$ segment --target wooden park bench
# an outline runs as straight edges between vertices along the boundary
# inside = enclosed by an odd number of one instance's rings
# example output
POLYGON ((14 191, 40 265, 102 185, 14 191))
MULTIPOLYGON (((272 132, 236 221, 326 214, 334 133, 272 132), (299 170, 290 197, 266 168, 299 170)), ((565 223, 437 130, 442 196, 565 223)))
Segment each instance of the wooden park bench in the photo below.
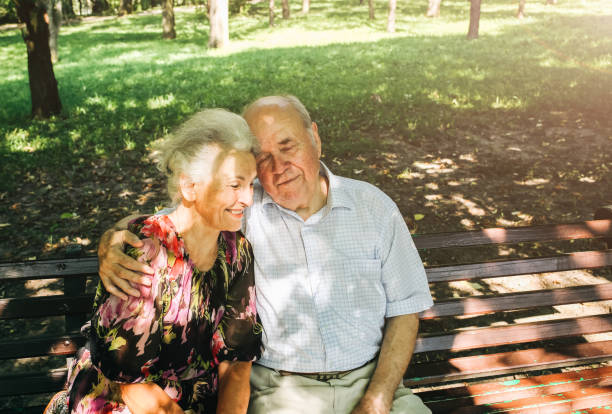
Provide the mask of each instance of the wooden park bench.
MULTIPOLYGON (((405 384, 414 389, 434 412, 478 413, 486 412, 539 413, 582 412, 586 413, 611 412, 612 398, 612 366, 605 365, 612 360, 612 338, 594 341, 584 336, 612 332, 612 314, 575 315, 532 322, 519 322, 523 318, 534 315, 547 316, 555 314, 559 305, 604 301, 612 299, 612 283, 608 282, 612 263, 612 209, 606 208, 597 211, 595 220, 575 224, 489 229, 478 231, 414 236, 415 243, 428 264, 430 256, 451 257, 450 264, 426 267, 433 293, 454 291, 448 284, 463 281, 482 290, 492 278, 589 269, 603 273, 598 284, 506 293, 486 292, 461 298, 435 298, 435 306, 422 314, 421 330, 412 363, 405 377, 405 384), (490 249, 498 257, 497 248, 517 245, 522 255, 522 246, 550 241, 567 244, 553 249, 565 251, 550 257, 515 258, 458 265, 454 258, 456 252, 475 248, 478 256, 490 249)), ((0 399, 4 399, 0 412, 40 413, 51 394, 62 388, 67 374, 63 358, 72 356, 85 342, 78 329, 88 319, 92 301, 91 286, 96 283, 97 259, 90 257, 0 264, 0 283, 57 278, 63 280, 63 294, 0 299, 0 322, 24 322, 32 318, 63 318, 61 327, 39 334, 25 333, 0 337, 0 365, 13 367, 40 357, 56 359, 56 366, 37 368, 19 372, 5 368, 0 371, 0 399)))
POLYGON ((612 413, 612 316, 609 303, 599 314, 584 315, 583 304, 568 317, 559 313, 560 305, 580 304, 612 300, 612 207, 597 210, 595 220, 575 224, 512 228, 501 228, 467 232, 415 236, 415 242, 423 257, 435 250, 456 249, 476 249, 480 252, 493 248, 496 254, 500 246, 507 252, 510 245, 537 243, 541 252, 543 242, 557 242, 556 250, 564 249, 565 253, 547 257, 533 257, 499 260, 457 265, 453 264, 426 268, 432 292, 437 292, 436 285, 464 281, 479 288, 486 286, 495 278, 532 274, 542 277, 545 273, 596 269, 604 275, 594 284, 503 293, 490 292, 458 298, 434 299, 435 306, 421 315, 421 329, 412 363, 405 377, 405 385, 414 389, 435 413, 470 413, 499 412, 522 413, 612 413), (586 340, 585 336, 603 333, 605 337, 586 340), (520 321, 529 317, 538 321, 520 321), (579 251, 588 246, 591 251, 579 251))

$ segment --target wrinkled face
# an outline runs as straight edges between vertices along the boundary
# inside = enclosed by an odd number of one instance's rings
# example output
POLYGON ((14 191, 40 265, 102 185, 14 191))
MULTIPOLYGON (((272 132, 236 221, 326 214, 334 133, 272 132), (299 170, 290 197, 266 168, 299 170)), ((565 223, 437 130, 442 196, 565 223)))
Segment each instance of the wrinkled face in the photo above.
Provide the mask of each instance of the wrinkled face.
POLYGON ((250 152, 238 151, 232 151, 225 153, 218 151, 217 156, 213 155, 212 172, 209 179, 194 183, 195 209, 209 227, 222 231, 235 231, 240 230, 244 209, 252 204, 253 186, 253 181, 256 175, 255 158, 250 152))
POLYGON ((261 148, 256 160, 257 164, 257 175, 265 190, 279 205, 294 211, 308 206, 313 199, 314 195, 320 188, 319 176, 321 147, 316 124, 313 123, 312 137, 304 127, 302 120, 294 109, 289 106, 269 106, 256 109, 246 117, 251 130, 258 140, 261 148))

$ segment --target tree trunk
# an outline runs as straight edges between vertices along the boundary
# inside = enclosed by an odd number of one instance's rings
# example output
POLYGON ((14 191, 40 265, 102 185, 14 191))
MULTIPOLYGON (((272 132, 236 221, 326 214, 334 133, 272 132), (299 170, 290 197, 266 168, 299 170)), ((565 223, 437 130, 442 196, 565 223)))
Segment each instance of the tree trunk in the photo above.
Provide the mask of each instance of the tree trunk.
POLYGON ((96 15, 100 15, 104 13, 105 11, 109 9, 109 5, 107 1, 108 0, 92 0, 92 14, 96 15))
POLYGON ((274 26, 274 10, 275 4, 274 0, 269 0, 269 24, 270 26, 274 26))
POLYGON ((64 17, 70 18, 75 17, 75 13, 72 0, 62 0, 62 13, 64 17))
POLYGON ((305 14, 309 13, 310 4, 310 0, 303 0, 302 5, 302 13, 305 14))
POLYGON ((481 7, 481 0, 471 0, 469 28, 467 38, 469 40, 478 38, 479 34, 479 23, 481 7))
POLYGON ((62 0, 48 0, 47 7, 47 13, 49 28, 49 44, 51 60, 52 63, 56 63, 59 59, 58 48, 58 40, 60 28, 62 21, 62 0))
POLYGON ((440 15, 440 8, 441 0, 429 0, 428 9, 426 15, 426 17, 439 17, 440 15))
POLYGON ((525 17, 524 11, 525 7, 525 0, 519 0, 519 5, 518 9, 517 18, 521 19, 525 17))
POLYGON ((172 39, 176 38, 175 25, 175 20, 173 6, 173 0, 163 0, 162 7, 162 26, 163 30, 162 37, 164 39, 172 39))
POLYGON ((37 118, 47 118, 52 115, 61 113, 61 105, 57 85, 53 70, 49 46, 49 28, 45 19, 46 7, 42 0, 14 0, 18 17, 25 26, 22 30, 22 34, 27 47, 29 80, 32 104, 32 115, 37 118))
POLYGON ((282 0, 282 18, 285 19, 289 19, 290 17, 290 11, 289 4, 289 0, 282 0))
POLYGON ((395 31, 396 8, 396 0, 389 0, 389 10, 387 26, 387 32, 392 33, 396 32, 395 31))
POLYGON ((121 0, 119 6, 118 15, 121 16, 128 14, 132 14, 133 10, 133 5, 132 0, 121 0))
POLYGON ((369 18, 370 20, 374 20, 375 19, 374 6, 374 0, 368 0, 369 12, 369 18))
POLYGON ((557 4, 557 0, 547 0, 546 4, 549 5, 553 5, 557 4))
POLYGON ((210 8, 209 20, 210 22, 210 36, 208 46, 211 48, 221 48, 229 43, 228 6, 228 0, 209 0, 210 8))

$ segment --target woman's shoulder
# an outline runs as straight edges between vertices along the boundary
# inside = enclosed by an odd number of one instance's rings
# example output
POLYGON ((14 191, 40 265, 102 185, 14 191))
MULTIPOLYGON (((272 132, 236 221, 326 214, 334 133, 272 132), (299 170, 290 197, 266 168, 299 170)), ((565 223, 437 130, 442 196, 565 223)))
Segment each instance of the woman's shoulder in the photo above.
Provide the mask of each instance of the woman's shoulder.
POLYGON ((172 222, 167 215, 159 214, 139 217, 131 221, 128 225, 128 229, 137 235, 142 239, 148 239, 159 245, 172 253, 176 257, 183 257, 185 253, 184 250, 184 244, 172 222))

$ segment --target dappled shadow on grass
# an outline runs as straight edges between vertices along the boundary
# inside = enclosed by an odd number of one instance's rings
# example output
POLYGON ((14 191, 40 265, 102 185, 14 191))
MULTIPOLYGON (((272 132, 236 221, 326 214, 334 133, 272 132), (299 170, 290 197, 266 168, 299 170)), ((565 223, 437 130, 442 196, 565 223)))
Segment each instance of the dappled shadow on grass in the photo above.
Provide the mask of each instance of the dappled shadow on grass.
MULTIPOLYGON (((0 48, 5 49, 3 48, 10 47, 15 47, 15 45, 20 45, 20 43, 23 43, 22 38, 18 29, 12 29, 4 33, 0 36, 0 48)), ((25 50, 25 45, 23 45, 23 46, 25 50)))

